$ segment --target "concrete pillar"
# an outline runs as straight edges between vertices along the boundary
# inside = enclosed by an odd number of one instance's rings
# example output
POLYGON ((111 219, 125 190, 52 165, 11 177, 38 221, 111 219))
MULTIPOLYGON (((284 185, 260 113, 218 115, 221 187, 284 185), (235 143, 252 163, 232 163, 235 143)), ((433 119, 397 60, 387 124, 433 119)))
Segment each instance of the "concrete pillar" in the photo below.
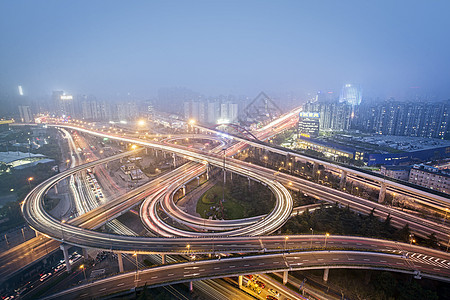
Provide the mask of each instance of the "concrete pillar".
POLYGON ((118 261, 119 268, 119 272, 124 272, 124 267, 123 262, 122 253, 117 253, 118 261))
POLYGON ((224 183, 226 183, 226 170, 224 169, 223 171, 224 183))
POLYGON ((233 179, 232 176, 233 178, 233 173, 231 171, 230 173, 230 178, 231 182, 233 179))
POLYGON ((288 271, 284 271, 283 274, 283 285, 286 285, 288 281, 288 271))
POLYGON ((165 254, 161 254, 161 262, 162 264, 166 264, 166 255, 165 254))
POLYGON ((198 184, 197 184, 199 187, 200 183, 200 177, 196 177, 198 184))
POLYGON ((145 152, 147 156, 148 154, 148 148, 145 148, 145 152))
POLYGON ((209 176, 210 168, 208 163, 206 166, 206 180, 209 180, 209 176))
POLYGON ((84 260, 87 260, 88 258, 88 253, 87 248, 82 248, 84 260))
POLYGON ((346 181, 347 172, 343 170, 341 170, 340 179, 340 188, 341 190, 345 187, 346 181))
POLYGON ((328 281, 329 273, 329 268, 325 268, 324 270, 323 281, 326 282, 328 281))
POLYGON ((182 187, 183 196, 187 195, 186 194, 186 187, 184 184, 182 187))
POLYGON ((319 163, 315 162, 314 161, 313 166, 312 176, 314 179, 317 175, 318 167, 319 167, 319 163))
POLYGON ((54 187, 55 189, 55 193, 58 194, 58 190, 57 185, 56 183, 54 187))
POLYGON ((238 278, 239 285, 239 289, 242 289, 243 283, 243 277, 241 274, 238 278))
POLYGON ((193 290, 193 283, 191 280, 189 283, 189 291, 192 292, 193 290))
POLYGON ((177 155, 173 154, 173 165, 175 169, 176 167, 176 156, 177 155))
POLYGON ((378 203, 383 203, 385 199, 386 189, 386 184, 383 182, 381 182, 380 186, 380 190, 379 194, 378 203))
POLYGON ((69 256, 68 252, 69 246, 66 244, 62 244, 61 243, 60 248, 63 252, 67 272, 70 272, 71 270, 71 266, 69 260, 69 256))

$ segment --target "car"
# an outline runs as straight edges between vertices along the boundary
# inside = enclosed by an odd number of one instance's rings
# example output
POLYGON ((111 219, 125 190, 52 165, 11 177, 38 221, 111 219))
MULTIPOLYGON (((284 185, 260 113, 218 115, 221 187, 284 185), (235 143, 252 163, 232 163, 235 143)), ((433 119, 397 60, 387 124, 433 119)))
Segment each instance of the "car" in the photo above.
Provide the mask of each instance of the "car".
POLYGON ((265 284, 262 282, 258 280, 256 280, 255 283, 260 287, 263 289, 265 288, 265 284))
POLYGON ((66 264, 65 266, 65 263, 60 263, 62 264, 58 264, 54 269, 55 274, 56 273, 61 270, 65 268, 66 264))
POLYGON ((41 274, 40 281, 42 282, 50 277, 52 274, 50 271, 49 273, 41 274))
POLYGON ((280 294, 275 290, 271 288, 271 289, 268 290, 268 292, 276 296, 280 296, 280 294))
POLYGON ((277 298, 271 295, 267 295, 266 300, 279 300, 277 298))

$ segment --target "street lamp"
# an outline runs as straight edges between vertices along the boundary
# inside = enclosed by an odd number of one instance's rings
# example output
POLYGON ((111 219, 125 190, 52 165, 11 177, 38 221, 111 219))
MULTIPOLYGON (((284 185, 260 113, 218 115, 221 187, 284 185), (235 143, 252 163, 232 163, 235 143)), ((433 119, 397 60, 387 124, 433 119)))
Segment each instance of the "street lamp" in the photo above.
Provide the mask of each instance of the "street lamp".
POLYGON ((413 241, 415 244, 416 240, 414 238, 413 240, 414 234, 410 234, 409 236, 410 240, 410 246, 412 246, 413 241))
POLYGON ((32 177, 30 177, 27 179, 30 190, 31 190, 31 183, 29 183, 35 179, 32 177))
POLYGON ((286 252, 287 246, 286 243, 287 245, 287 240, 290 238, 287 236, 285 236, 284 251, 286 252))
POLYGON ((83 263, 79 268, 83 270, 85 282, 87 280, 85 271, 85 267, 83 263))
POLYGON ((288 164, 290 168, 290 174, 292 174, 292 164, 290 161, 288 164))
POLYGON ((134 150, 138 147, 136 145, 132 145, 131 148, 133 150, 134 150))
POLYGON ((311 248, 312 250, 312 246, 313 234, 314 230, 313 232, 313 228, 310 228, 311 232, 312 232, 311 235, 311 248))
POLYGON ((135 286, 137 285, 138 277, 138 261, 137 252, 136 252, 132 255, 135 256, 136 268, 135 283, 136 283, 135 286))
POLYGON ((187 253, 189 256, 190 245, 191 244, 187 244, 186 249, 187 247, 187 253))
POLYGON ((325 243, 324 248, 326 248, 327 241, 328 235, 329 237, 329 233, 326 233, 325 236, 325 243))
POLYGON ((223 194, 222 203, 224 202, 225 190, 226 174, 225 164, 226 162, 226 152, 227 148, 224 147, 222 150, 223 150, 223 194))
POLYGON ((447 215, 449 208, 445 208, 445 212, 446 210, 445 215, 443 222, 443 225, 445 225, 445 220, 446 222, 447 215))

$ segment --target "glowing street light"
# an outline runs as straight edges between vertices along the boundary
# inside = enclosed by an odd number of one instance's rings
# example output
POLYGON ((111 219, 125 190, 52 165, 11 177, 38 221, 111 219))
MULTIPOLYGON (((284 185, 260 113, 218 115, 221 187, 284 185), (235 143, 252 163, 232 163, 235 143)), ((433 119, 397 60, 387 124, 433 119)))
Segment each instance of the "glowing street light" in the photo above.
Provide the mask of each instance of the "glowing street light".
POLYGON ((137 122, 138 126, 142 127, 146 125, 146 124, 145 120, 142 119, 137 122))
POLYGON ((137 285, 138 277, 139 273, 138 275, 138 261, 137 252, 136 252, 131 256, 134 256, 135 257, 136 267, 135 284, 136 282, 135 286, 137 285))
POLYGON ((324 248, 326 248, 327 240, 328 236, 331 234, 327 233, 325 235, 325 244, 324 248))
POLYGON ((31 190, 31 183, 30 182, 34 180, 34 177, 30 177, 27 179, 30 190, 31 190))
POLYGON ((87 280, 85 271, 85 267, 83 263, 79 268, 83 270, 85 282, 87 280))
POLYGON ((287 248, 287 246, 286 248, 287 240, 290 238, 287 236, 285 236, 284 250, 285 252, 287 248))
POLYGON ((133 150, 134 150, 138 147, 136 145, 132 145, 131 148, 133 150))

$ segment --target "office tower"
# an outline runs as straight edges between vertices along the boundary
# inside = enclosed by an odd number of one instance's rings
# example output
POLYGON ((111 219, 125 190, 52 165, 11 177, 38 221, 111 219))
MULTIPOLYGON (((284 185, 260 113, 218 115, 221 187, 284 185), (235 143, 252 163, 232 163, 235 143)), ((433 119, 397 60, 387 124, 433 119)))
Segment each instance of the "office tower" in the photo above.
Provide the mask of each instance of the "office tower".
POLYGON ((23 123, 32 123, 34 120, 31 111, 30 106, 18 106, 20 118, 20 121, 23 123))
POLYGON ((345 102, 353 106, 360 105, 362 99, 362 95, 361 90, 358 86, 351 84, 345 84, 342 89, 341 92, 339 99, 339 102, 345 102))
POLYGON ((318 112, 300 112, 299 117, 298 128, 298 132, 300 136, 306 137, 310 137, 314 138, 319 136, 319 132, 320 116, 318 112))

